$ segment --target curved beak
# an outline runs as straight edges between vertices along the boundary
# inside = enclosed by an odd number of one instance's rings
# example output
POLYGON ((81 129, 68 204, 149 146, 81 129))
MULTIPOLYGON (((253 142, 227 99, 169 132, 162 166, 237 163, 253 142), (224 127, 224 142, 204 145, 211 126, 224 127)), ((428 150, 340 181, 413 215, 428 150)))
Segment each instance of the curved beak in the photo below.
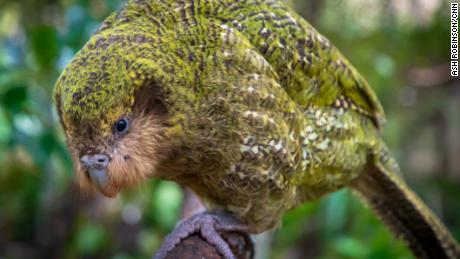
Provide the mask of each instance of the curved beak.
POLYGON ((110 187, 108 183, 109 181, 109 177, 107 172, 107 168, 110 161, 110 159, 107 155, 103 154, 97 154, 93 155, 85 155, 80 158, 81 163, 87 170, 88 175, 91 181, 98 190, 103 194, 109 197, 115 196, 116 192, 113 188, 108 188, 110 187))
POLYGON ((88 170, 88 174, 91 180, 91 181, 99 191, 103 192, 103 191, 107 185, 108 179, 107 173, 106 169, 89 168, 88 170))

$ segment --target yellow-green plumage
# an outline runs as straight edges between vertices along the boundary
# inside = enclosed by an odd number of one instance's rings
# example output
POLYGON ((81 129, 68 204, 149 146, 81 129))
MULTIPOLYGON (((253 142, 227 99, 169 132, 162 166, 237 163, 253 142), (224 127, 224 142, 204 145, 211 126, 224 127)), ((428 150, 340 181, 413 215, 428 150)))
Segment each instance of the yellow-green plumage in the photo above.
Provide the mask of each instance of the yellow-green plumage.
MULTIPOLYGON (((121 117, 130 115, 136 105, 136 97, 140 91, 154 102, 160 102, 167 111, 164 133, 170 151, 157 164, 153 176, 174 181, 190 187, 207 202, 209 208, 222 208, 234 214, 248 224, 252 232, 261 232, 276 226, 285 212, 303 202, 316 198, 346 186, 354 187, 366 197, 366 189, 362 188, 363 176, 372 168, 380 175, 391 175, 389 183, 407 188, 399 177, 397 166, 388 154, 378 131, 384 118, 383 111, 375 95, 366 82, 330 42, 280 1, 185 0, 187 1, 133 0, 117 13, 110 16, 64 71, 57 84, 55 94, 60 116, 72 150, 82 151, 77 139, 83 137, 101 140, 107 146, 116 146, 117 140, 111 137, 113 124, 121 117)), ((424 216, 419 220, 423 225, 439 224, 438 232, 427 236, 439 241, 439 249, 454 258, 460 254, 458 245, 438 220, 422 204, 424 216)), ((433 255, 441 251, 428 252, 423 248, 413 251, 420 257, 433 255)), ((418 243, 417 238, 401 233, 410 244, 418 243)), ((418 209, 408 209, 407 217, 412 217, 418 209)), ((396 220, 388 225, 406 224, 396 220)), ((392 209, 399 209, 397 199, 392 209)), ((397 227, 395 232, 405 230, 397 227)))

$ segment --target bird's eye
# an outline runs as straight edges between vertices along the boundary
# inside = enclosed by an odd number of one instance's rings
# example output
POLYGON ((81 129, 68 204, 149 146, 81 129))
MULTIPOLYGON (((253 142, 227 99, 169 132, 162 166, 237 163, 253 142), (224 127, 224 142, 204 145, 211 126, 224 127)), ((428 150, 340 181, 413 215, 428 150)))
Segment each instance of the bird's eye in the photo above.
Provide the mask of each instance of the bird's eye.
POLYGON ((120 134, 126 133, 129 127, 129 123, 127 119, 125 118, 121 118, 123 119, 119 119, 115 124, 115 131, 120 134))

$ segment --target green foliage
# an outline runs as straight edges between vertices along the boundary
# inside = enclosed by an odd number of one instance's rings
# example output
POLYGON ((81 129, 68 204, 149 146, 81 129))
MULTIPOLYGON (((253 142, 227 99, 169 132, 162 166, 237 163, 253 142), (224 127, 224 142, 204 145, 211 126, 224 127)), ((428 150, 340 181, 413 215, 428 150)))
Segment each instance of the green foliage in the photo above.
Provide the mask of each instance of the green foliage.
POLYGON ((166 230, 174 228, 175 224, 179 219, 179 215, 182 195, 180 190, 177 185, 171 182, 160 182, 154 192, 152 198, 152 202, 153 204, 151 214, 155 215, 155 219, 158 223, 162 227, 166 228, 166 230))
POLYGON ((83 256, 93 255, 102 247, 104 247, 104 240, 106 240, 106 232, 104 228, 97 224, 87 223, 80 227, 77 231, 75 243, 78 250, 83 256))
MULTIPOLYGON (((51 94, 54 83, 63 67, 85 42, 101 20, 121 5, 124 1, 68 0, 30 1, 0 1, 0 257, 11 258, 25 257, 52 258, 148 258, 159 245, 163 236, 172 229, 178 218, 181 196, 179 188, 172 183, 151 181, 132 191, 113 200, 79 193, 73 181, 72 166, 52 103, 51 94)), ((457 153, 460 148, 460 88, 448 77, 448 56, 449 29, 447 4, 439 1, 439 7, 429 15, 417 15, 400 12, 385 1, 299 1, 292 1, 309 20, 345 54, 376 90, 387 114, 388 123, 383 134, 400 163, 406 178, 415 189, 443 219, 456 237, 460 239, 460 166, 457 153), (354 2, 364 5, 365 10, 353 6, 354 2), (363 4, 373 2, 371 7, 363 4)), ((321 200, 305 204, 284 216, 282 228, 274 232, 270 251, 272 258, 294 258, 305 254, 317 258, 412 258, 402 243, 394 239, 386 228, 348 191, 340 191, 321 200)))
POLYGON ((30 38, 30 42, 31 44, 30 49, 40 67, 47 69, 52 68, 58 57, 59 53, 59 47, 58 45, 59 41, 56 29, 51 26, 43 26, 45 25, 29 29, 31 31, 27 33, 30 38))

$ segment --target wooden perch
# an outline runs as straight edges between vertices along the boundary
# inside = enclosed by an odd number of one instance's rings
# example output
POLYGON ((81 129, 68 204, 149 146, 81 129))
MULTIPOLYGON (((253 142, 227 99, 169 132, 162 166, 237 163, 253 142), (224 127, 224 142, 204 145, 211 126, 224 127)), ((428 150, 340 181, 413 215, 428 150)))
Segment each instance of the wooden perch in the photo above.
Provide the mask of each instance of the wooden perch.
MULTIPOLYGON (((172 250, 168 254, 166 258, 171 259, 203 258, 210 259, 219 259, 223 258, 221 254, 219 254, 213 245, 209 243, 198 234, 194 234, 184 239, 172 250)), ((237 232, 226 232, 221 234, 222 236, 230 247, 237 259, 248 259, 253 258, 254 252, 254 246, 248 234, 244 234, 237 232)), ((204 211, 204 207, 198 197, 188 188, 184 188, 184 202, 182 206, 182 218, 187 218, 197 213, 204 211)))
MULTIPOLYGON (((201 258, 212 259, 221 259, 223 258, 217 251, 214 246, 205 241, 201 236, 197 235, 192 235, 185 239, 170 252, 168 254, 167 259, 201 258)), ((222 235, 232 250, 237 259, 248 259, 253 258, 254 250, 253 244, 248 235, 234 232, 229 232, 222 235)))

